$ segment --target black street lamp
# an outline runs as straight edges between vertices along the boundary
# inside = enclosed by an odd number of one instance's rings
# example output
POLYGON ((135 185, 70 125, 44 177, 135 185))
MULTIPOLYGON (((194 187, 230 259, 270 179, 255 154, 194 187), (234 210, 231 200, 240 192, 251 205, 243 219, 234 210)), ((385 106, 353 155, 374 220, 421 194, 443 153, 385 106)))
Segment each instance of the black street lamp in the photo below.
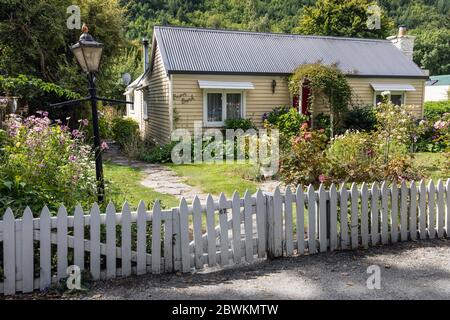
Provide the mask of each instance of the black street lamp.
POLYGON ((94 140, 95 161, 98 198, 99 202, 103 201, 104 195, 104 184, 100 136, 99 131, 98 117, 97 100, 95 81, 95 73, 98 72, 103 49, 103 44, 96 42, 88 32, 88 27, 83 23, 82 32, 83 32, 78 42, 70 48, 71 49, 82 69, 87 75, 89 86, 89 91, 92 109, 92 120, 94 140))
POLYGON ((88 32, 88 27, 83 23, 82 30, 82 34, 76 44, 71 47, 71 50, 76 58, 80 66, 87 76, 89 87, 89 96, 83 99, 75 100, 54 104, 50 105, 53 107, 58 107, 76 104, 82 101, 91 101, 92 111, 92 120, 94 140, 95 160, 96 169, 97 189, 98 198, 99 202, 102 202, 104 198, 104 183, 101 148, 101 142, 99 128, 97 102, 98 100, 110 103, 133 103, 131 102, 97 97, 95 83, 96 79, 95 75, 98 71, 103 50, 103 44, 96 41, 94 39, 88 32))

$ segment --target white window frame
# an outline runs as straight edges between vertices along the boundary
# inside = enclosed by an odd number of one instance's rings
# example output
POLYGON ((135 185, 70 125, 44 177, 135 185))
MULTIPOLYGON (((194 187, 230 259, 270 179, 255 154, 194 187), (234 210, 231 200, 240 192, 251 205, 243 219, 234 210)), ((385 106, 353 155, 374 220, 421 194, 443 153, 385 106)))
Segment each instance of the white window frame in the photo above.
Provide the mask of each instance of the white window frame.
POLYGON ((135 112, 134 103, 134 90, 131 94, 127 94, 126 98, 127 102, 133 102, 132 104, 127 104, 128 108, 130 114, 134 114, 135 112))
MULTIPOLYGON (((401 101, 402 99, 402 103, 400 104, 405 105, 406 103, 406 91, 391 91, 391 95, 400 95, 402 96, 401 101)), ((374 91, 373 103, 375 107, 377 104, 376 99, 377 95, 382 95, 380 94, 384 91, 374 91)))
POLYGON ((246 114, 246 103, 245 90, 227 90, 203 89, 203 123, 205 127, 221 127, 225 126, 225 120, 227 119, 226 110, 226 95, 229 93, 241 93, 241 118, 244 119, 246 114), (216 121, 212 122, 208 121, 207 98, 208 93, 218 93, 222 94, 222 117, 223 121, 216 121))

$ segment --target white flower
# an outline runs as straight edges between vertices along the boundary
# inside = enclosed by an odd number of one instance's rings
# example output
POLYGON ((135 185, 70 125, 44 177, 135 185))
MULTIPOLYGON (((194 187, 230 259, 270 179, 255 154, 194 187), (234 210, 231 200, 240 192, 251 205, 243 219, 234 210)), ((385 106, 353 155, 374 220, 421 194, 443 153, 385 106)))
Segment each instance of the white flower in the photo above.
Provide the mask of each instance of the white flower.
POLYGON ((384 91, 380 94, 384 97, 391 95, 391 92, 389 91, 384 91))

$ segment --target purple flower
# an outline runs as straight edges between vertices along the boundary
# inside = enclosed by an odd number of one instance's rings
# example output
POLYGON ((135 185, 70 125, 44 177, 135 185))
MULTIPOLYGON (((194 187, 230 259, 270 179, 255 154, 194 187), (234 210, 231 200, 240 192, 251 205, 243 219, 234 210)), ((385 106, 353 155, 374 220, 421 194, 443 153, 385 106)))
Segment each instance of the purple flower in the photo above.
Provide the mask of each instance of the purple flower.
POLYGON ((42 113, 43 118, 44 117, 48 117, 49 113, 46 111, 42 113))
POLYGON ((72 131, 72 134, 74 138, 81 138, 83 135, 81 131, 80 133, 80 131, 76 129, 72 131))
POLYGON ((70 155, 68 159, 70 162, 75 162, 77 159, 75 155, 70 155))

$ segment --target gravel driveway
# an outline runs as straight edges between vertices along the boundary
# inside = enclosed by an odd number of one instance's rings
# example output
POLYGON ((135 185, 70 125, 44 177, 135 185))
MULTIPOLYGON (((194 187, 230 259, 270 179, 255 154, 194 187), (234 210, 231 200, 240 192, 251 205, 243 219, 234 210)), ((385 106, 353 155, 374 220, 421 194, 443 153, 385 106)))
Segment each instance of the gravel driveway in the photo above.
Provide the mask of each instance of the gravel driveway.
POLYGON ((345 251, 290 258, 285 258, 272 261, 259 261, 249 265, 219 270, 207 270, 193 274, 169 274, 157 276, 151 275, 105 282, 96 282, 87 294, 75 297, 69 296, 65 298, 98 299, 268 299, 450 299, 450 241, 442 240, 431 241, 409 242, 357 251, 345 251), (381 269, 381 289, 368 290, 366 284, 368 276, 367 267, 371 265, 378 265, 381 269))

